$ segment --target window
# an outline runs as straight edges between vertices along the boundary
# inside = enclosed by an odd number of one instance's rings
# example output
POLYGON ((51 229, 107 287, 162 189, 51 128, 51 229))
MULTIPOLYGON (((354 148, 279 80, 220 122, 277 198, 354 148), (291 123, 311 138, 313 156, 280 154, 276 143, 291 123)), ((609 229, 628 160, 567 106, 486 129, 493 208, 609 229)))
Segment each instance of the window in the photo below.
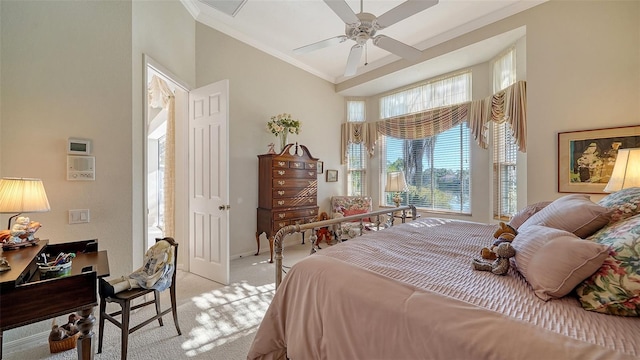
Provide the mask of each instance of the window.
MULTIPOLYGON (((493 162, 493 213, 495 219, 504 220, 508 220, 517 210, 517 181, 516 174, 517 164, 516 160, 517 156, 517 146, 512 134, 510 125, 506 122, 492 124, 493 162)), ((515 48, 511 48, 493 61, 493 92, 495 93, 515 83, 516 79, 516 65, 515 48)))
MULTIPOLYGON (((351 143, 349 145, 347 163, 347 183, 348 185, 347 194, 351 196, 360 196, 365 195, 366 189, 365 187, 367 154, 364 144, 359 144, 351 143)), ((355 100, 347 101, 347 122, 365 122, 365 101, 355 100)))
MULTIPOLYGON (((382 168, 385 173, 382 178, 386 179, 386 172, 404 171, 408 189, 401 204, 411 204, 422 209, 469 214, 470 207, 470 131, 465 121, 447 130, 426 138, 411 140, 399 139, 385 135, 382 152, 382 168)), ((419 112, 438 107, 458 104, 471 100, 471 72, 466 72, 430 81, 422 85, 380 98, 380 117, 385 118, 419 112)), ((392 199, 394 194, 388 193, 383 198, 383 205, 395 206, 392 199)), ((384 189, 383 183, 380 189, 384 189)))

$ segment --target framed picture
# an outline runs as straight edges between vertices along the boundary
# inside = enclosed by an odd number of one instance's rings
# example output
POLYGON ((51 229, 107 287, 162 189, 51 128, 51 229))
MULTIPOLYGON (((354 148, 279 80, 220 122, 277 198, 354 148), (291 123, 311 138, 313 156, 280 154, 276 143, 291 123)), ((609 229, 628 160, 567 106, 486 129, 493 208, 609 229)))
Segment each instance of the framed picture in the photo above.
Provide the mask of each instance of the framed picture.
POLYGON ((323 165, 323 161, 317 161, 317 172, 318 174, 322 174, 324 172, 323 165))
POLYGON ((565 132, 558 133, 558 192, 565 193, 581 193, 604 194, 603 190, 610 178, 617 155, 619 149, 640 147, 640 126, 623 127, 565 132))
POLYGON ((337 182, 338 178, 338 170, 327 170, 326 173, 326 182, 337 182))

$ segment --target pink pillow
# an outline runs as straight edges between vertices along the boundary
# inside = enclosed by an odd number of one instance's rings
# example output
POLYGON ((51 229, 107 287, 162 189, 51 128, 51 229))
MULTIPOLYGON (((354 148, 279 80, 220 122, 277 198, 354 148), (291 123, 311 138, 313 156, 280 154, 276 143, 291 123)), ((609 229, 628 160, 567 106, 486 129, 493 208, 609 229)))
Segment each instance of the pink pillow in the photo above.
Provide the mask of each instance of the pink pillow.
MULTIPOLYGON (((364 209, 346 209, 342 212, 345 217, 355 215, 364 214, 368 212, 368 210, 364 209)), ((364 218, 363 221, 367 222, 371 222, 369 218, 364 218)), ((358 220, 353 220, 353 222, 356 222, 360 220, 358 220)))
POLYGON ((609 246, 581 239, 569 232, 538 225, 533 225, 521 230, 511 244, 516 249, 515 266, 531 286, 538 297, 545 301, 555 298, 559 298, 568 294, 578 285, 597 271, 609 255, 609 246))
POLYGON ((529 218, 519 227, 518 231, 532 225, 541 225, 570 232, 581 238, 585 238, 589 236, 606 225, 609 221, 611 212, 607 207, 601 206, 591 201, 589 196, 584 194, 567 195, 555 200, 529 218))
POLYGON ((551 201, 543 201, 545 202, 540 202, 529 205, 517 212, 510 220, 508 224, 512 227, 517 230, 523 223, 536 213, 551 203, 551 201))

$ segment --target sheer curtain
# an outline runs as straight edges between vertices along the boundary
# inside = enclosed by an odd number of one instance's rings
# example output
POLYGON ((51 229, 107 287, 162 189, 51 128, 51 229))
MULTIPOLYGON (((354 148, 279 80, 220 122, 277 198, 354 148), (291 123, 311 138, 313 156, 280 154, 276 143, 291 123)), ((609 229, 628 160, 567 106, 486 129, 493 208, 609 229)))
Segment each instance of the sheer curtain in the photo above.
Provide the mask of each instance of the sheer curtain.
POLYGON ((168 237, 175 237, 175 218, 174 214, 175 204, 175 124, 175 96, 165 81, 153 75, 148 89, 149 99, 149 106, 156 108, 162 108, 167 110, 167 120, 165 140, 165 156, 164 160, 165 168, 163 180, 164 184, 163 188, 164 206, 164 219, 163 236, 168 237))

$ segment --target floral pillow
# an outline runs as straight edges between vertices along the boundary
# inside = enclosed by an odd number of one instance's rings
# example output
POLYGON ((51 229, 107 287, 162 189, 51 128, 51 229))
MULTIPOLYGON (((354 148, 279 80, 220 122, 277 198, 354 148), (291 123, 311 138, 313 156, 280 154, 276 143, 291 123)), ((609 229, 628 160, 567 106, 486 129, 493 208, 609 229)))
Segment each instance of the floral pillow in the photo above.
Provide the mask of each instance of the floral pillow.
POLYGON ((587 310, 615 315, 628 316, 640 316, 640 258, 638 254, 640 247, 640 214, 634 216, 606 226, 588 239, 598 243, 611 246, 609 254, 598 271, 576 288, 576 292, 583 307, 587 310))
POLYGON ((605 207, 613 209, 610 222, 613 223, 640 213, 640 187, 629 188, 624 189, 608 195, 600 200, 598 204, 605 207))

